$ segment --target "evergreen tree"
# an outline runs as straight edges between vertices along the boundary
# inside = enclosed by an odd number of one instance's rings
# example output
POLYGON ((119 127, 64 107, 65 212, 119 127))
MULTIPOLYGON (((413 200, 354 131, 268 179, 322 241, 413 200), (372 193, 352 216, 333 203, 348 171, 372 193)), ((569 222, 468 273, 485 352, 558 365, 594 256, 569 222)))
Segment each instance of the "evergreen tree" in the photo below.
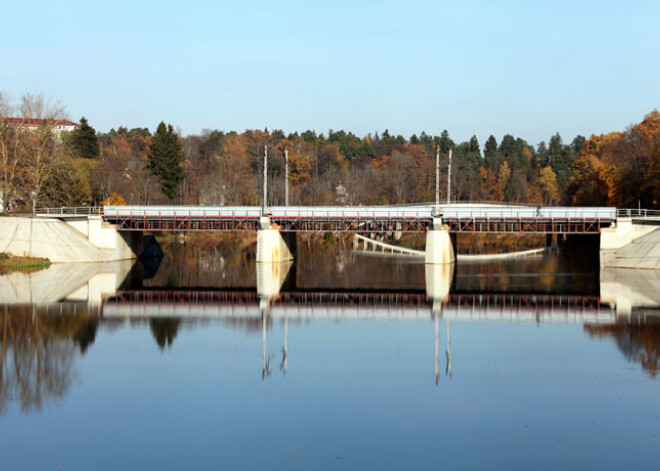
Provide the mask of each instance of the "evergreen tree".
POLYGON ((71 132, 69 143, 73 157, 96 158, 100 155, 99 144, 95 129, 89 125, 86 118, 82 117, 80 120, 80 124, 71 132))
POLYGON ((154 136, 148 156, 148 167, 160 180, 163 192, 172 202, 176 197, 178 192, 179 183, 184 179, 184 171, 181 165, 184 159, 184 155, 180 141, 172 126, 161 122, 158 126, 157 130, 154 136))
POLYGON ((575 154, 578 154, 585 148, 586 144, 586 139, 583 135, 580 135, 576 136, 571 144, 571 148, 575 154))
POLYGON ((487 167, 492 171, 497 171, 498 165, 498 144, 496 138, 492 135, 490 135, 486 142, 484 150, 484 159, 487 167))
POLYGON ((453 140, 449 137, 449 132, 445 129, 441 134, 439 142, 440 148, 440 152, 443 154, 448 154, 449 150, 454 148, 455 144, 453 140))
POLYGON ((557 133, 551 137, 548 145, 549 163, 557 177, 557 181, 561 192, 563 192, 572 174, 572 166, 576 159, 571 147, 563 144, 563 141, 559 133, 557 133))

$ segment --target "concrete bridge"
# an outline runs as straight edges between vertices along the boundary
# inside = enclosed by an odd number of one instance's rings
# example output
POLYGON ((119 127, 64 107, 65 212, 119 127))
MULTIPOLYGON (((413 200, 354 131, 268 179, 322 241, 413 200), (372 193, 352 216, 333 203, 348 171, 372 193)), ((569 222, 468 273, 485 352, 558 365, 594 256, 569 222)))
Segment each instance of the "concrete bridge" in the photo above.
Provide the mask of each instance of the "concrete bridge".
MULTIPOLYGON (((67 240, 56 250, 51 242, 64 236, 60 233, 51 238, 46 230, 36 241, 34 220, 63 222, 74 229, 94 247, 103 249, 106 254, 97 261, 129 258, 142 250, 146 243, 141 234, 166 231, 175 232, 204 231, 253 231, 258 233, 257 262, 281 262, 295 258, 295 233, 302 232, 391 233, 399 235, 407 232, 426 233, 425 262, 431 264, 453 263, 456 259, 456 236, 462 234, 536 234, 557 235, 600 250, 602 265, 633 266, 642 265, 646 268, 660 268, 660 231, 657 240, 644 242, 643 255, 638 254, 641 246, 630 247, 639 239, 655 231, 660 223, 660 214, 643 211, 619 211, 615 208, 557 207, 541 207, 466 203, 466 204, 350 207, 238 206, 107 206, 100 208, 64 208, 40 211, 31 219, 29 233, 25 227, 7 228, 6 220, 0 222, 0 249, 19 255, 45 256, 54 261, 68 261, 58 259, 58 254, 80 242, 67 240)), ((77 261, 72 253, 69 261, 77 261)))

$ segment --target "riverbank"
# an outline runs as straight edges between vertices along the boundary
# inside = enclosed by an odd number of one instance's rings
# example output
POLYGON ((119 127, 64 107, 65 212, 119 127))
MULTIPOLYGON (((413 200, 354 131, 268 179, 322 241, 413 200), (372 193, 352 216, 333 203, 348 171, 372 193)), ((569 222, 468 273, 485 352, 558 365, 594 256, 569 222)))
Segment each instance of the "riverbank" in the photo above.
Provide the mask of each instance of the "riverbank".
POLYGON ((52 264, 48 259, 44 258, 30 257, 22 257, 16 256, 2 252, 0 252, 0 274, 4 274, 17 271, 27 273, 37 271, 48 267, 52 264))

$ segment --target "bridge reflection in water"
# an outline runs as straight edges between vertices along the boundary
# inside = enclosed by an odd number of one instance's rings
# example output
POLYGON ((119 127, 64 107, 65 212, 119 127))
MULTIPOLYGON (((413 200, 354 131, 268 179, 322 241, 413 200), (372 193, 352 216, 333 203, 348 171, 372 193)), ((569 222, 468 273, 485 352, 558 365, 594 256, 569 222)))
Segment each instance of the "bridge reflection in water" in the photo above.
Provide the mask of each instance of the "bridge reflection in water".
POLYGON ((103 301, 101 310, 103 318, 158 319, 201 319, 220 318, 254 323, 260 321, 263 340, 262 351, 262 377, 268 377, 271 371, 267 345, 268 323, 279 318, 284 328, 284 341, 280 369, 285 375, 288 364, 288 322, 304 323, 316 319, 328 319, 338 321, 358 320, 403 321, 433 321, 435 333, 435 378, 439 382, 440 335, 439 322, 443 319, 446 325, 446 374, 451 376, 451 321, 499 322, 574 323, 613 324, 617 315, 610 305, 602 304, 598 296, 587 296, 534 293, 480 293, 462 292, 450 293, 454 267, 450 265, 426 265, 426 290, 367 290, 281 289, 292 265, 288 264, 257 264, 257 288, 217 290, 203 289, 149 289, 119 290, 116 295, 103 301))
POLYGON ((656 317, 660 296, 654 288, 659 284, 654 273, 615 270, 601 274, 601 296, 556 293, 526 292, 484 292, 465 284, 457 286, 453 265, 425 266, 426 289, 342 289, 298 288, 288 283, 291 265, 257 264, 257 286, 241 288, 144 288, 143 282, 133 283, 130 263, 111 264, 59 265, 32 274, 16 273, 0 277, 0 305, 31 306, 31 311, 49 315, 66 315, 69 311, 82 312, 94 319, 94 326, 129 319, 133 322, 148 321, 161 349, 172 344, 180 325, 198 320, 218 318, 235 324, 258 327, 263 336, 262 371, 264 378, 270 374, 267 335, 275 320, 279 320, 284 330, 284 340, 279 368, 285 375, 288 367, 289 324, 322 319, 337 321, 432 321, 435 335, 435 382, 440 378, 441 323, 445 324, 445 374, 451 376, 451 322, 571 323, 585 324, 593 335, 618 335, 618 330, 607 326, 638 323, 656 317))

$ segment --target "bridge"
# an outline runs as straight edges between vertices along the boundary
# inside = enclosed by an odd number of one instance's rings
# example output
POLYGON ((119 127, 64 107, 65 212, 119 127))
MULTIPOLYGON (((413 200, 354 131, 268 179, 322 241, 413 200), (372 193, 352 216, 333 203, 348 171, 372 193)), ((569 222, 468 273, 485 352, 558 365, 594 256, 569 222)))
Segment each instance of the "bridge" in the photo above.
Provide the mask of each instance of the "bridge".
POLYGON ((100 211, 104 220, 116 224, 119 230, 136 231, 254 231, 260 228, 261 220, 265 217, 282 232, 354 232, 359 233, 382 232, 424 232, 432 229, 434 220, 440 219, 450 233, 514 233, 577 234, 598 233, 601 228, 610 226, 616 219, 616 208, 580 208, 556 207, 453 205, 439 206, 421 205, 419 206, 315 207, 277 206, 265 208, 252 206, 104 206, 100 211))
MULTIPOLYGON (((291 206, 107 206, 99 208, 61 208, 36 212, 37 218, 58 219, 76 228, 96 247, 115 249, 111 259, 121 259, 139 254, 143 234, 157 232, 229 231, 257 232, 257 262, 278 262, 294 259, 296 234, 302 232, 328 232, 362 234, 385 234, 426 233, 425 262, 429 264, 447 264, 456 262, 456 236, 462 234, 543 234, 578 240, 582 246, 589 245, 600 251, 602 266, 637 266, 641 263, 644 268, 660 268, 660 251, 652 250, 657 241, 646 245, 641 258, 635 248, 619 251, 660 226, 660 213, 644 210, 618 210, 614 208, 561 207, 462 203, 442 205, 423 204, 404 206, 323 206, 313 207, 291 206), (110 227, 118 235, 110 234, 110 227)), ((8 238, 20 233, 19 229, 7 227, 8 238)), ((34 238, 31 222, 28 232, 28 238, 34 238)), ((45 237, 44 246, 56 237, 45 237)), ((26 253, 24 246, 20 244, 21 255, 26 253)), ((30 243, 30 250, 39 245, 30 243)))

